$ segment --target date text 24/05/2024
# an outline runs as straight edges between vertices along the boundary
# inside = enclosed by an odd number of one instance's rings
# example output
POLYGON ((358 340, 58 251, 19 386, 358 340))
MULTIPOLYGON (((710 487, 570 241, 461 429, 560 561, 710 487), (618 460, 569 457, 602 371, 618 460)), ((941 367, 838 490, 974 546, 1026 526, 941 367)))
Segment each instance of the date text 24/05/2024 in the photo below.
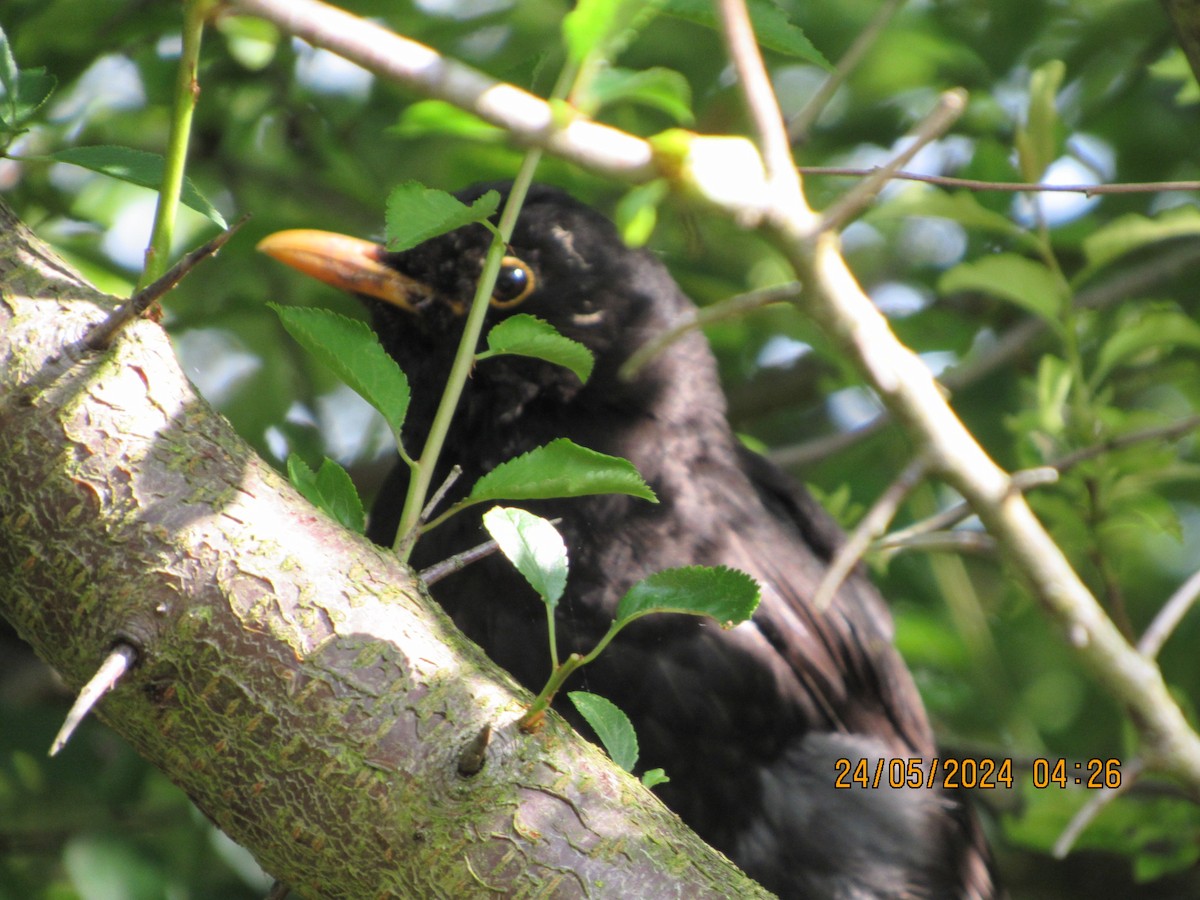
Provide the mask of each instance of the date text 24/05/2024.
MULTIPOLYGON (((881 758, 835 759, 835 788, 847 789, 910 788, 991 789, 1012 788, 1014 783, 1012 758, 945 758, 933 757, 881 758)), ((1075 761, 1058 758, 1034 758, 1030 767, 1030 777, 1034 788, 1041 789, 1075 786, 1091 789, 1115 789, 1121 786, 1121 760, 1114 758, 1092 758, 1075 761)))

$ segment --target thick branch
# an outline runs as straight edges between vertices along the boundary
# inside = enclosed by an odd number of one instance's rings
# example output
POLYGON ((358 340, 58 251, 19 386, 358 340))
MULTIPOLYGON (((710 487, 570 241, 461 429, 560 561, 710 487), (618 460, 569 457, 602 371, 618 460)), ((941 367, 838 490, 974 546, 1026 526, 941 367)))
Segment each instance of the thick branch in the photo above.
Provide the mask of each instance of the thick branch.
POLYGON ((85 350, 84 335, 115 303, 82 284, 0 205, 0 572, 0 613, 76 688, 84 683, 117 640, 136 648, 139 663, 100 705, 104 719, 299 896, 345 897, 517 895, 540 888, 556 896, 586 896, 601 882, 612 896, 745 896, 757 891, 729 863, 703 845, 637 783, 553 717, 536 737, 515 728, 528 697, 460 635, 390 555, 344 531, 308 506, 191 391, 159 326, 141 319, 130 324, 106 354, 85 350), (493 734, 479 774, 459 775, 461 753, 488 724, 493 734))

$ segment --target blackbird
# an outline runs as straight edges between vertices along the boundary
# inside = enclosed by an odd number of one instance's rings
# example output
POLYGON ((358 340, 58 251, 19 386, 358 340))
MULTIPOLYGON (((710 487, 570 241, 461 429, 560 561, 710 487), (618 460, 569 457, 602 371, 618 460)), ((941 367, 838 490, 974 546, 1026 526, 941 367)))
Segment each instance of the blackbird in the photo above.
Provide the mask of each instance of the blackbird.
MULTIPOLYGON (((762 586, 762 601, 752 620, 726 632, 710 621, 675 614, 648 618, 627 629, 598 660, 575 676, 578 685, 611 699, 633 719, 645 768, 663 767, 671 780, 655 790, 696 832, 762 884, 784 897, 979 898, 995 896, 989 852, 972 813, 959 796, 942 788, 836 788, 840 769, 867 760, 917 759, 927 767, 937 751, 920 697, 891 640, 893 625, 885 602, 861 573, 847 578, 829 609, 817 611, 810 601, 842 536, 816 502, 783 472, 739 443, 728 425, 713 356, 703 336, 693 330, 626 381, 617 372, 635 350, 695 314, 695 309, 655 255, 626 247, 610 221, 557 188, 534 185, 521 211, 488 312, 491 323, 518 312, 536 315, 593 351, 596 368, 586 385, 565 368, 527 357, 499 355, 476 364, 447 439, 440 482, 451 463, 463 467, 450 500, 499 463, 559 437, 633 461, 660 502, 610 495, 526 504, 538 514, 558 518, 571 560, 568 587, 555 615, 560 655, 589 650, 610 624, 618 600, 634 581, 669 567, 703 564, 731 566, 751 574, 762 586)), ((492 235, 473 224, 402 252, 323 233, 285 232, 264 241, 265 252, 362 297, 369 307, 377 334, 411 380, 413 401, 404 435, 409 452, 421 451, 492 235)), ((549 671, 545 615, 539 599, 505 559, 493 555, 434 585, 433 593, 461 629, 528 688, 539 690, 549 671)), ((486 540, 477 516, 463 513, 421 538, 412 557, 416 567, 432 564, 486 540)), ((410 472, 400 463, 386 480, 371 511, 369 535, 381 544, 393 541, 410 472)), ((481 184, 457 194, 466 203, 495 188, 507 199, 506 184, 481 184)))

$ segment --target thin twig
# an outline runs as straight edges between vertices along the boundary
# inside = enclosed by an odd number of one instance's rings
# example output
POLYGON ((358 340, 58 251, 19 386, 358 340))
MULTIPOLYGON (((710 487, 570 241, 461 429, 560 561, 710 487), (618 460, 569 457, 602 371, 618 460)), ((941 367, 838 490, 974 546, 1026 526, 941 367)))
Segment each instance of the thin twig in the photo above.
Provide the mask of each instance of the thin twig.
POLYGON ((105 694, 115 687, 123 676, 134 666, 138 658, 138 651, 130 644, 122 642, 115 645, 106 657, 96 672, 80 692, 67 715, 49 750, 49 755, 54 756, 65 746, 77 728, 105 694))
POLYGON ((794 145, 805 142, 809 131, 838 89, 870 50, 905 0, 886 0, 839 60, 834 70, 809 100, 788 122, 789 137, 794 145))
MULTIPOLYGON (((1075 305, 1085 309, 1103 309, 1176 276, 1200 262, 1200 241, 1193 241, 1176 248, 1169 248, 1155 258, 1139 263, 1080 292, 1075 305)), ((954 395, 1028 352, 1030 346, 1048 331, 1045 319, 1031 317, 1009 329, 986 350, 943 373, 938 382, 954 395)), ((822 436, 801 443, 772 450, 768 457, 782 467, 803 467, 838 454, 880 431, 891 422, 891 413, 885 410, 853 430, 822 436)))
POLYGON ((476 546, 430 566, 420 571, 417 575, 426 585, 430 586, 467 566, 496 552, 498 545, 495 541, 490 540, 476 546))
POLYGON ((989 556, 994 555, 996 551, 996 541, 985 531, 963 530, 923 532, 902 537, 888 535, 876 542, 872 549, 879 552, 882 558, 887 559, 901 552, 943 552, 989 556))
MULTIPOLYGON (((891 173, 891 179, 915 181, 948 188, 957 188, 980 192, 1032 193, 1045 192, 1080 193, 1090 197, 1096 195, 1195 191, 1200 190, 1200 181, 1177 181, 1092 184, 1052 184, 1040 182, 999 182, 903 171, 891 173)), ((797 169, 804 176, 873 177, 881 167, 845 167, 802 166, 797 169)))
POLYGON ((722 321, 739 317, 772 304, 794 301, 799 297, 802 287, 797 281, 747 292, 733 296, 714 304, 698 309, 692 318, 657 336, 635 351, 619 369, 618 374, 622 380, 630 380, 648 362, 670 345, 691 331, 722 321))
POLYGON ((880 496, 849 535, 830 563, 813 597, 812 604, 815 609, 822 612, 828 609, 842 583, 858 563, 874 539, 884 532, 894 517, 901 503, 924 477, 928 470, 928 460, 922 456, 910 462, 880 496))
POLYGON ((743 96, 753 125, 771 189, 777 201, 792 208, 808 211, 792 156, 789 138, 765 65, 759 51, 749 16, 743 0, 718 0, 716 5, 722 27, 721 31, 742 88, 743 96))
POLYGON ((831 231, 838 231, 850 220, 870 204, 882 188, 926 145, 943 135, 961 115, 967 105, 967 93, 959 88, 942 93, 935 107, 910 133, 910 140, 902 151, 859 183, 823 213, 821 228, 831 231))
POLYGON ((1124 766, 1120 786, 1116 788, 1105 788, 1090 796, 1086 803, 1076 812, 1052 848, 1052 855, 1058 859, 1065 858, 1080 835, 1104 808, 1115 800, 1137 781, 1143 770, 1144 766, 1141 760, 1135 759, 1124 766))
POLYGON ((1159 611, 1138 642, 1136 649, 1148 658, 1155 658, 1171 634, 1200 597, 1200 570, 1191 576, 1176 590, 1159 611))
MULTIPOLYGON (((934 515, 887 535, 877 543, 880 548, 892 549, 907 545, 920 536, 947 530, 972 515, 973 511, 967 502, 958 502, 934 515)), ((1023 492, 1036 487, 1056 482, 1059 477, 1059 471, 1052 466, 1043 466, 1032 469, 1022 470, 1012 473, 1010 480, 1010 490, 1023 492)))
POLYGON ((121 329, 147 312, 153 304, 170 290, 200 262, 219 251, 245 222, 249 219, 249 215, 244 215, 229 228, 200 247, 185 255, 160 278, 130 297, 127 301, 90 329, 84 339, 85 346, 93 351, 107 349, 121 329))

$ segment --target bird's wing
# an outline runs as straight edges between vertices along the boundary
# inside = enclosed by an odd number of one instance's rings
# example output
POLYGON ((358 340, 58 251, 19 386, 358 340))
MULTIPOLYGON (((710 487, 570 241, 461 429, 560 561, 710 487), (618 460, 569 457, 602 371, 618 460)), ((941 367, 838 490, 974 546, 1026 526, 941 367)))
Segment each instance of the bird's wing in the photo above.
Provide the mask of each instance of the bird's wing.
POLYGON ((800 702, 817 711, 832 730, 875 735, 899 752, 925 755, 932 751, 930 732, 917 690, 904 663, 892 644, 892 620, 884 601, 862 573, 852 572, 827 610, 819 611, 810 602, 842 535, 822 508, 795 482, 762 457, 741 448, 740 463, 764 506, 774 515, 757 519, 769 523, 768 528, 792 534, 791 543, 765 532, 761 527, 735 531, 729 540, 731 563, 755 575, 763 585, 763 599, 753 621, 755 630, 789 666, 800 702))

